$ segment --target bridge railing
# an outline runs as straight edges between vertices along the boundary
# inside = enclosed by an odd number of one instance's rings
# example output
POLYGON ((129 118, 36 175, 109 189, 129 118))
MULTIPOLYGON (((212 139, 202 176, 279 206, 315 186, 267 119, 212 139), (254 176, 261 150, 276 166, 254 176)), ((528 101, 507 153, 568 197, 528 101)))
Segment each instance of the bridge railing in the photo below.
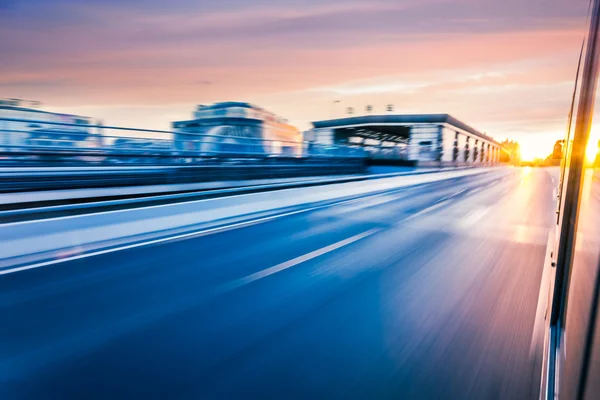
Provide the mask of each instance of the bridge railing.
POLYGON ((377 160, 409 160, 409 144, 404 146, 371 146, 364 148, 368 154, 369 158, 377 160))
POLYGON ((26 162, 33 163, 37 161, 141 164, 154 163, 185 163, 227 158, 257 159, 274 158, 364 158, 368 155, 363 149, 351 146, 318 144, 298 141, 273 140, 257 138, 202 134, 192 134, 183 132, 128 128, 102 125, 82 125, 32 120, 0 118, 0 162, 5 164, 13 162, 21 163, 26 162))

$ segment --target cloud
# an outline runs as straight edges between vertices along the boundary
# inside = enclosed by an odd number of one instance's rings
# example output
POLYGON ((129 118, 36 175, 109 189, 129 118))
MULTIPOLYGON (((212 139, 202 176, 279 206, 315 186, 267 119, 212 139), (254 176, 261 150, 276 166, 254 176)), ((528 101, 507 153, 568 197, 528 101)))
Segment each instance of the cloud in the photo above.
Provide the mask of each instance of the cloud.
POLYGON ((60 88, 64 87, 74 81, 65 78, 49 79, 44 79, 40 77, 36 77, 31 79, 19 79, 4 81, 0 81, 0 88, 8 89, 13 88, 32 88, 36 89, 45 88, 60 88))
POLYGON ((523 2, 512 0, 503 1, 500 7, 497 2, 489 0, 475 2, 438 0, 384 1, 309 1, 301 6, 299 2, 247 1, 203 2, 79 1, 61 0, 51 1, 24 1, 26 5, 0 18, 2 25, 1 31, 15 38, 0 45, 0 49, 5 46, 16 55, 44 54, 73 55, 92 51, 126 51, 132 48, 141 49, 235 43, 241 46, 274 46, 283 51, 288 47, 335 47, 361 44, 415 40, 434 34, 477 34, 493 32, 506 32, 548 28, 557 29, 582 27, 581 7, 568 7, 566 1, 551 0, 523 2))
POLYGON ((166 128, 172 115, 188 114, 193 103, 232 99, 253 100, 307 127, 308 121, 329 116, 331 99, 340 98, 360 109, 365 104, 396 104, 399 111, 426 112, 450 112, 483 130, 521 132, 557 129, 570 95, 568 82, 572 82, 577 54, 584 29, 588 0, 369 0, 312 0, 294 1, 274 0, 168 1, 158 0, 2 0, 0 8, 0 36, 11 39, 0 41, 0 85, 3 95, 38 99, 65 110, 86 105, 100 117, 113 116, 116 122, 137 126, 163 121, 161 127, 166 128), (116 106, 136 108, 133 114, 115 112, 116 106), (162 116, 156 110, 162 107, 170 111, 162 116))

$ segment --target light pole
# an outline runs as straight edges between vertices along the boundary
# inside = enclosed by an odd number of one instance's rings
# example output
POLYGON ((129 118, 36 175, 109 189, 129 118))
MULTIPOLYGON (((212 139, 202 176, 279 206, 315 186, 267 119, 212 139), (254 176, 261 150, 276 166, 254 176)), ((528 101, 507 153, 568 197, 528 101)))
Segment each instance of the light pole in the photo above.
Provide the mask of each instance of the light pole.
POLYGON ((331 109, 331 118, 334 119, 335 119, 336 115, 335 114, 336 107, 336 103, 337 104, 342 102, 340 100, 336 100, 332 102, 331 109))

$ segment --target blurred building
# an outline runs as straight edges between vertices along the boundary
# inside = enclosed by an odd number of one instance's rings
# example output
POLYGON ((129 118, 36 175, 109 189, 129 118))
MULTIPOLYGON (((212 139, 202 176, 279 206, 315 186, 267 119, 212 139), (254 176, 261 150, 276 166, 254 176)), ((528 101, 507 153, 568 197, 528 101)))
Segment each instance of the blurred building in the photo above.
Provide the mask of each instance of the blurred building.
POLYGON ((421 114, 409 115, 387 114, 381 115, 352 116, 345 118, 313 122, 313 129, 305 133, 305 141, 319 145, 333 145, 340 144, 361 147, 369 153, 370 162, 374 164, 393 164, 427 165, 494 164, 500 161, 501 154, 504 150, 502 145, 489 136, 447 114, 421 114))
POLYGON ((115 138, 110 147, 110 161, 114 162, 123 163, 156 162, 160 163, 164 159, 160 158, 171 156, 173 143, 169 140, 127 137, 115 138))
POLYGON ((173 122, 172 126, 175 133, 175 145, 178 151, 199 152, 203 154, 254 154, 261 156, 266 154, 295 156, 300 154, 302 136, 297 128, 291 125, 287 121, 264 109, 244 102, 223 102, 210 105, 199 105, 195 111, 191 120, 173 122))
POLYGON ((15 150, 25 146, 51 148, 82 147, 96 146, 102 143, 100 138, 93 135, 90 128, 93 122, 90 118, 76 115, 56 113, 41 110, 39 102, 16 99, 0 99, 0 147, 5 151, 15 150))

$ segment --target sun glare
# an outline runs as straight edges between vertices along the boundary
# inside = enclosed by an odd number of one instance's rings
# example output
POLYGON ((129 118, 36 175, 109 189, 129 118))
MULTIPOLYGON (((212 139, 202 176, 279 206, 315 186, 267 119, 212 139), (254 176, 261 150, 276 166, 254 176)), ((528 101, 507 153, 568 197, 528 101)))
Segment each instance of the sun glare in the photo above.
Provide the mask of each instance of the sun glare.
MULTIPOLYGON (((548 137, 548 140, 542 140, 538 137, 534 138, 525 138, 519 141, 520 150, 521 161, 534 161, 537 159, 544 159, 552 154, 554 144, 556 139, 548 137)), ((587 162, 593 162, 595 159, 598 152, 598 142, 600 138, 600 135, 596 134, 596 130, 593 128, 586 148, 585 156, 587 162)))
POLYGON ((552 150, 552 148, 548 146, 541 145, 535 141, 521 141, 519 144, 520 156, 523 161, 532 161, 537 158, 544 158, 548 156, 552 150))
POLYGON ((598 150, 598 139, 599 138, 591 136, 589 140, 586 149, 586 159, 588 162, 592 162, 595 160, 598 150))

